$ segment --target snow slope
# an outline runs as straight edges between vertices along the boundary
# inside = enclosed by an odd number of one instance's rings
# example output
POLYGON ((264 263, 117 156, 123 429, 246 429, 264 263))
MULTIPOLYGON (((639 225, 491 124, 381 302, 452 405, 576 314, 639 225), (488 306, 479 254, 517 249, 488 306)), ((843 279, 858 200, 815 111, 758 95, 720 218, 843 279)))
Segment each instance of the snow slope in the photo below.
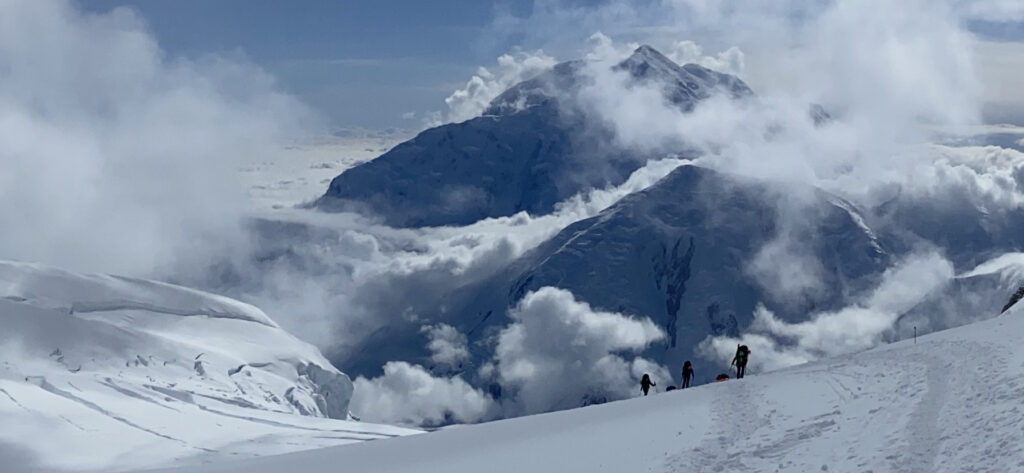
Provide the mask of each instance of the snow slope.
POLYGON ((316 348, 284 332, 259 309, 234 300, 163 283, 101 275, 81 275, 36 265, 0 261, 0 454, 1 471, 8 472, 30 468, 107 471, 193 462, 218 457, 263 455, 407 434, 413 431, 345 421, 353 384, 324 358, 316 348))
POLYGON ((1001 317, 851 355, 685 390, 560 412, 444 430, 430 434, 292 454, 171 471, 205 473, 335 472, 344 464, 345 471, 410 472, 650 472, 999 472, 1024 471, 1024 348, 1018 338, 1024 331, 1024 307, 1016 306, 1001 317))

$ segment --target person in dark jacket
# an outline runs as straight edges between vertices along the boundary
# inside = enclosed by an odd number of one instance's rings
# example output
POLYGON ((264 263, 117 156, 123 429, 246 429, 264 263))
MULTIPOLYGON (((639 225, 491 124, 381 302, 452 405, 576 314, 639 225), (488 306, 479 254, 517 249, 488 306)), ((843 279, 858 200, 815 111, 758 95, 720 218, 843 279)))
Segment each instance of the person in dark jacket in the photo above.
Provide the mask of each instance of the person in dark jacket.
POLYGON ((682 380, 681 389, 686 389, 684 388, 690 387, 691 380, 694 375, 694 371, 691 362, 688 360, 684 362, 682 373, 682 380))
POLYGON ((732 365, 735 365, 737 370, 737 374, 736 378, 739 379, 743 378, 745 373, 745 369, 751 352, 746 345, 739 345, 735 356, 732 361, 732 365))
POLYGON ((644 374, 641 381, 641 390, 646 397, 651 386, 657 386, 650 378, 649 374, 644 374))

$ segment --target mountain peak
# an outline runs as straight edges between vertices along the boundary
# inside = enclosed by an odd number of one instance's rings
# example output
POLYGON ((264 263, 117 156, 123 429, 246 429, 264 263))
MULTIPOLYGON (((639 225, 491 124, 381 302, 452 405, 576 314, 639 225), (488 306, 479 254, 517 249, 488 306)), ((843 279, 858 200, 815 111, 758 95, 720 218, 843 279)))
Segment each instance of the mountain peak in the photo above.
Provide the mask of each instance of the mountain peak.
POLYGON ((666 97, 673 103, 688 111, 692 109, 698 101, 708 98, 717 90, 725 91, 734 98, 742 98, 754 95, 752 90, 741 80, 734 76, 711 70, 696 64, 679 65, 649 45, 640 45, 631 56, 617 65, 615 69, 627 71, 633 78, 642 83, 659 82, 663 84, 666 97))
POLYGON ((642 79, 652 75, 663 77, 677 76, 684 73, 681 67, 676 63, 651 46, 647 45, 640 45, 632 54, 632 55, 620 63, 616 68, 627 70, 636 78, 642 79))
POLYGON ((637 47, 627 61, 632 59, 664 63, 677 64, 652 46, 644 44, 637 47))

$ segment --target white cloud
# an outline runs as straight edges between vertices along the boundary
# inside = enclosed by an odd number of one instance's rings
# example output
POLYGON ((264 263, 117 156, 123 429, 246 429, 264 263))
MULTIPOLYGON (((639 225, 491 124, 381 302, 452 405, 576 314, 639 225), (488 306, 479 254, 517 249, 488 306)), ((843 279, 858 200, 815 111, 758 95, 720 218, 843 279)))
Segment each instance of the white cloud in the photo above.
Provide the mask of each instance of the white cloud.
POLYGON ((551 68, 556 62, 554 58, 545 54, 542 50, 530 52, 519 52, 503 55, 498 58, 496 67, 492 69, 480 67, 477 72, 466 84, 463 88, 455 91, 445 99, 448 109, 446 122, 459 122, 479 116, 486 108, 492 100, 516 83, 529 79, 551 68))
POLYGON ((574 222, 594 216, 626 195, 644 189, 688 161, 674 158, 651 161, 636 171, 620 186, 589 191, 559 204, 552 215, 532 216, 522 213, 511 216, 485 219, 467 226, 414 229, 395 229, 377 225, 353 214, 325 214, 296 210, 275 212, 275 219, 309 230, 297 233, 269 229, 258 254, 287 255, 271 262, 253 262, 250 254, 231 259, 231 274, 242 281, 199 281, 194 284, 219 290, 253 303, 263 309, 288 330, 338 356, 344 355, 346 349, 382 327, 416 316, 418 307, 428 306, 439 296, 455 288, 485 278, 574 222))
POLYGON ((1024 21, 1024 4, 1018 0, 954 0, 954 3, 961 14, 967 18, 971 19, 992 21, 997 22, 1017 22, 1024 21))
MULTIPOLYGON (((588 304, 576 301, 570 291, 546 287, 525 296, 517 308, 510 313, 511 323, 499 333, 493 359, 486 361, 477 372, 480 376, 500 383, 504 391, 500 403, 457 376, 434 376, 421 366, 399 361, 387 362, 382 376, 371 379, 359 377, 354 381, 355 391, 350 409, 364 420, 409 425, 436 425, 454 422, 478 422, 496 417, 532 414, 636 396, 640 379, 646 372, 662 387, 672 383, 672 377, 664 367, 637 354, 651 344, 664 338, 664 332, 647 318, 640 319, 615 313, 593 310, 588 304)), ((438 324, 421 328, 429 337, 428 347, 435 363, 451 365, 468 359, 465 336, 450 325, 438 324)))
POLYGON ((452 326, 442 323, 421 327, 421 332, 427 334, 429 340, 427 348, 431 351, 431 360, 438 365, 454 369, 460 368, 463 363, 469 359, 469 353, 467 343, 467 337, 452 326))
POLYGON ((414 426, 440 425, 454 422, 469 423, 488 419, 494 415, 496 406, 491 398, 480 390, 475 389, 459 377, 445 378, 434 377, 421 366, 396 361, 384 364, 384 375, 373 379, 358 377, 354 382, 355 389, 349 409, 365 421, 414 426))
POLYGON ((884 273, 878 286, 859 303, 837 311, 814 314, 807 322, 791 323, 780 320, 763 306, 756 310, 753 325, 738 339, 726 337, 708 338, 699 346, 705 355, 727 363, 731 360, 737 344, 743 343, 751 348, 750 366, 753 371, 770 370, 832 356, 868 349, 881 343, 885 334, 891 329, 898 318, 932 292, 942 289, 954 276, 952 264, 937 253, 931 252, 912 256, 884 273))
POLYGON ((85 15, 62 0, 42 2, 14 0, 0 6, 0 142, 0 220, 6 222, 0 237, 0 257, 44 262, 74 269, 144 275, 168 266, 196 264, 245 243, 238 221, 245 208, 244 188, 236 179, 238 165, 249 159, 264 159, 307 114, 302 106, 276 90, 272 78, 244 60, 210 56, 194 60, 167 57, 133 11, 121 7, 107 14, 85 15))
MULTIPOLYGON (((1024 42, 1014 42, 978 41, 976 45, 977 64, 980 77, 984 86, 984 100, 991 106, 1012 111, 1006 115, 1014 116, 1018 119, 1018 123, 1024 122, 1024 90, 1016 85, 1020 79, 1021 73, 1024 68, 1024 42)), ((1024 27, 1021 27, 1022 35, 1024 35, 1024 27)))
POLYGON ((514 322, 501 332, 495 353, 494 370, 503 387, 512 389, 514 398, 505 403, 515 414, 528 414, 577 406, 589 398, 593 400, 608 398, 615 399, 630 397, 637 388, 641 370, 648 370, 656 382, 667 383, 670 379, 667 371, 656 364, 635 355, 652 343, 664 338, 664 332, 647 318, 639 319, 619 314, 594 310, 586 303, 576 301, 571 291, 546 287, 526 295, 509 316, 514 322))
MULTIPOLYGON (((785 225, 776 236, 759 249, 745 270, 770 294, 776 299, 793 301, 810 300, 825 290, 823 284, 825 269, 799 235, 808 235, 799 229, 785 225)), ((800 220, 792 217, 788 221, 800 220)))
POLYGON ((742 77, 745 67, 745 54, 735 45, 713 56, 704 56, 702 47, 691 40, 675 41, 665 53, 668 58, 681 65, 692 63, 697 64, 713 70, 742 77))

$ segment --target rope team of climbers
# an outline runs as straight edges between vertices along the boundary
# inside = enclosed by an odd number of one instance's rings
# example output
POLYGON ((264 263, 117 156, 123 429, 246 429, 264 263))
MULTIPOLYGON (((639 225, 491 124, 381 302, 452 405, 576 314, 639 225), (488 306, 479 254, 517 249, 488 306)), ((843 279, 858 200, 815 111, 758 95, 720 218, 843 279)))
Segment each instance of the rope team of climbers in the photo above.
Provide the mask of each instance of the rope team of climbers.
MULTIPOLYGON (((736 367, 736 378, 740 379, 744 377, 745 371, 751 351, 747 345, 740 344, 732 361, 730 367, 736 367)), ((682 380, 679 389, 684 389, 691 386, 691 382, 694 376, 694 369, 690 360, 684 362, 682 370, 682 380)), ((650 388, 657 385, 651 380, 650 375, 645 373, 642 377, 641 382, 641 391, 645 397, 649 394, 650 388)), ((715 380, 717 382, 725 381, 731 378, 726 374, 722 373, 717 376, 715 380)), ((666 391, 671 391, 677 389, 673 384, 667 387, 666 391)))

